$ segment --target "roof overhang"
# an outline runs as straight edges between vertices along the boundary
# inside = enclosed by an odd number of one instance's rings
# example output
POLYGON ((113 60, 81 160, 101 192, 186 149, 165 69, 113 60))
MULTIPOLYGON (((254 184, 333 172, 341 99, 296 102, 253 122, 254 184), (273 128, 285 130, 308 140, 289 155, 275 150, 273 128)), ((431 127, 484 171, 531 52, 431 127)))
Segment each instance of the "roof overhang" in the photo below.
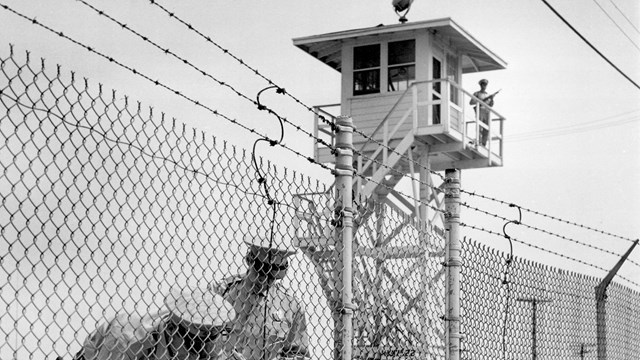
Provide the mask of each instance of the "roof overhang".
POLYGON ((502 69, 506 69, 506 62, 488 49, 450 18, 441 19, 383 26, 381 25, 375 27, 356 29, 298 38, 293 39, 293 44, 336 70, 341 71, 342 65, 341 51, 342 47, 342 42, 349 39, 379 36, 383 34, 394 34, 415 31, 427 31, 441 39, 446 43, 455 48, 463 54, 462 61, 463 73, 469 73, 502 69))

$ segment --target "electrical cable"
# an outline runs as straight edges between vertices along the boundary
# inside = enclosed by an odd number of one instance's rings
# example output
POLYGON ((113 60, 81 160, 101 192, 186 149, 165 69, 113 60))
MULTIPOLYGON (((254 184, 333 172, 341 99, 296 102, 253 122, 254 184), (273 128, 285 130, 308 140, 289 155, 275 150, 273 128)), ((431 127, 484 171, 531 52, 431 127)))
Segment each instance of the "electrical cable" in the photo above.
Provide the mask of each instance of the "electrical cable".
POLYGON ((637 32, 640 34, 640 30, 629 18, 612 0, 609 0, 609 1, 618 11, 637 32))
POLYGON ((638 112, 639 110, 633 110, 631 111, 606 117, 596 120, 589 121, 581 124, 576 124, 559 127, 514 134, 504 141, 516 142, 549 137, 566 135, 612 127, 622 125, 640 120, 640 116, 635 115, 631 118, 626 118, 605 122, 604 120, 611 119, 628 115, 638 112))
POLYGON ((632 40, 620 26, 610 15, 598 2, 597 0, 593 0, 593 1, 600 9, 614 24, 627 39, 632 43, 634 47, 640 51, 640 47, 632 40))
POLYGON ((624 77, 637 88, 640 90, 640 86, 614 64, 603 54, 582 35, 559 13, 545 0, 542 0, 543 3, 574 32, 578 36, 594 51, 620 74, 624 77))

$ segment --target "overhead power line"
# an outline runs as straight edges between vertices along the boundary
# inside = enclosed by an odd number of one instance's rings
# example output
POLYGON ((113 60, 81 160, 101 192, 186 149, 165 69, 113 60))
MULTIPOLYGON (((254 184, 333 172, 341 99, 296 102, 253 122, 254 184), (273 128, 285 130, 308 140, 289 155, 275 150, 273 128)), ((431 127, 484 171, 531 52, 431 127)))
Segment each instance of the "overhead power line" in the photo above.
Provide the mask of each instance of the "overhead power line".
POLYGON ((580 124, 576 124, 559 127, 544 129, 534 131, 514 134, 504 141, 515 142, 557 136, 574 134, 584 132, 617 126, 640 121, 640 115, 636 114, 639 110, 631 111, 594 120, 586 122, 580 124))
POLYGON ((640 47, 636 44, 620 26, 610 15, 600 4, 597 0, 593 0, 600 9, 614 24, 633 45, 634 47, 640 51, 640 47))
POLYGON ((593 45, 579 32, 560 14, 545 0, 541 1, 557 16, 577 35, 592 49, 599 55, 617 71, 637 88, 640 90, 640 86, 627 75, 612 62, 593 45))
POLYGON ((609 1, 617 10, 638 33, 640 34, 640 30, 629 18, 612 0, 609 0, 609 1))

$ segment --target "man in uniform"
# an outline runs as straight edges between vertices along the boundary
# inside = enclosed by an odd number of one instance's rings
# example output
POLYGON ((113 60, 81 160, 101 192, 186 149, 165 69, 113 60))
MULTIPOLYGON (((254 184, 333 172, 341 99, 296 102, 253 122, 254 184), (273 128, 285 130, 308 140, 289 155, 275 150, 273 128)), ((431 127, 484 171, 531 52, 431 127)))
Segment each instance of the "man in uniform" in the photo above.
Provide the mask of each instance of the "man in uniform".
POLYGON ((218 294, 209 290, 195 289, 179 289, 174 291, 165 298, 165 307, 158 312, 141 316, 123 313, 117 315, 110 321, 99 326, 86 339, 81 350, 75 355, 74 360, 205 360, 232 359, 243 360, 239 353, 225 352, 220 345, 221 333, 225 332, 236 314, 232 306, 218 294))
POLYGON ((223 296, 225 300, 232 304, 236 317, 233 323, 233 329, 229 334, 226 351, 238 351, 248 360, 303 359, 307 356, 308 340, 304 307, 292 292, 284 287, 277 281, 285 277, 289 265, 288 258, 297 251, 283 241, 270 240, 266 238, 244 239, 249 248, 244 258, 248 268, 246 273, 229 277, 220 282, 211 286, 214 291, 223 296))
MULTIPOLYGON (((490 95, 486 91, 489 80, 483 79, 479 81, 481 89, 473 94, 476 97, 471 99, 470 104, 474 106, 474 110, 479 114, 479 120, 488 126, 486 127, 490 126, 490 110, 486 105, 492 107, 494 103, 493 97, 498 93, 490 95), (487 105, 480 104, 476 99, 476 98, 484 102, 487 105)), ((483 127, 480 127, 480 137, 479 141, 482 146, 485 146, 487 142, 488 130, 483 127)))

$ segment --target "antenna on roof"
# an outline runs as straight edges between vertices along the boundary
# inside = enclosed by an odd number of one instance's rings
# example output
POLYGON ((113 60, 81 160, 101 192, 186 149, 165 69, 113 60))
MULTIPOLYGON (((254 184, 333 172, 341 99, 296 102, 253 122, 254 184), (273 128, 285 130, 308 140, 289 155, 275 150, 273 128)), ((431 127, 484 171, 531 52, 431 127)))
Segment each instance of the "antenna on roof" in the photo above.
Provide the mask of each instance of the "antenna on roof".
POLYGON ((392 0, 392 5, 397 15, 400 16, 399 21, 399 22, 404 23, 408 21, 406 17, 410 9, 413 0, 392 0), (401 12, 404 11, 403 15, 401 12))

